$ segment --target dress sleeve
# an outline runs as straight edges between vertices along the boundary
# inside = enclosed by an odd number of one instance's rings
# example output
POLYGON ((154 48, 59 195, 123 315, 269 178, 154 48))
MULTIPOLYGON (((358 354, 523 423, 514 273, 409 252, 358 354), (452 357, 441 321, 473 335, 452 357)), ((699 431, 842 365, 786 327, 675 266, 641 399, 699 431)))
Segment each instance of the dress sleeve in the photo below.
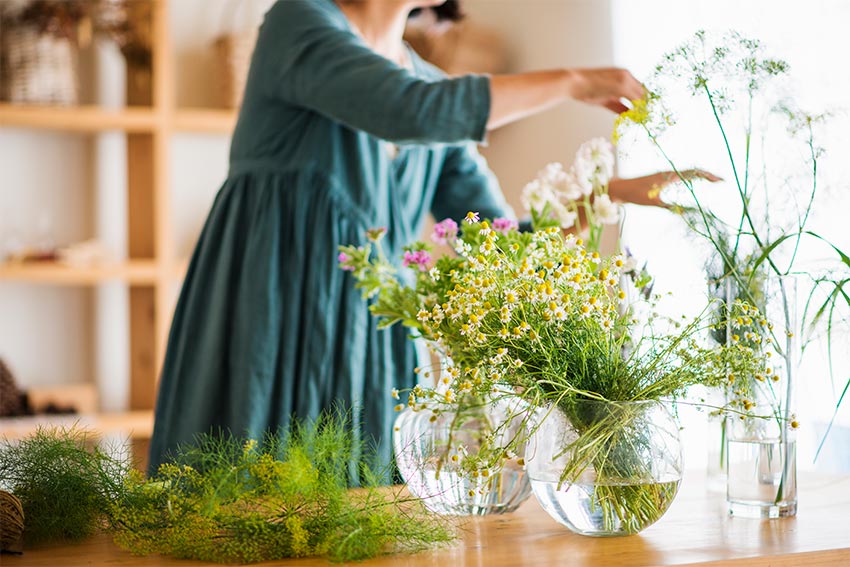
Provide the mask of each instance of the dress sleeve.
POLYGON ((487 218, 491 219, 499 217, 516 219, 514 212, 504 198, 497 180, 473 144, 468 144, 448 149, 438 181, 431 209, 432 213, 437 222, 449 217, 459 223, 471 211, 478 212, 482 219, 487 218))
POLYGON ((344 16, 331 0, 279 0, 267 14, 259 35, 254 61, 265 78, 266 94, 327 116, 352 128, 365 131, 377 137, 397 143, 453 143, 484 140, 490 109, 490 85, 488 76, 475 75, 427 80, 373 52, 351 30, 344 16))

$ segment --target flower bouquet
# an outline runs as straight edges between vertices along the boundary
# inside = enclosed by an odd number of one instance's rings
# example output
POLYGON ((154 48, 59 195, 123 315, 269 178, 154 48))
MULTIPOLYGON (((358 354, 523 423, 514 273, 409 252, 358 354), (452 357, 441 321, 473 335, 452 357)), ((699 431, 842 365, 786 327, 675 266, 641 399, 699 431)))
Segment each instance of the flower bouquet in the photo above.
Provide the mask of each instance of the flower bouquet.
MULTIPOLYGON (((449 364, 437 383, 423 382, 407 394, 407 406, 436 420, 448 412, 458 416, 493 399, 522 400, 504 421, 482 431, 474 452, 462 444, 451 444, 435 455, 437 475, 444 466, 472 478, 489 478, 508 464, 526 466, 538 497, 560 522, 580 533, 602 535, 635 533, 661 517, 675 494, 682 473, 676 426, 668 414, 659 434, 645 425, 656 422, 660 403, 680 395, 691 385, 720 386, 730 373, 765 372, 765 361, 750 347, 739 342, 717 348, 699 343, 711 321, 708 314, 693 321, 671 320, 655 315, 650 305, 627 305, 620 281, 626 262, 623 256, 604 257, 586 248, 581 238, 564 233, 544 215, 536 215, 533 232, 520 232, 515 221, 504 219, 482 220, 470 212, 462 229, 450 219, 437 224, 434 236, 451 244, 458 255, 432 259, 427 242, 416 242, 405 249, 403 264, 415 272, 415 285, 405 285, 381 250, 381 231, 371 231, 367 245, 341 247, 340 267, 351 271, 382 325, 405 324, 449 364), (581 519, 566 518, 564 495, 580 492, 581 519)), ((429 368, 419 368, 424 379, 431 378, 429 368)))

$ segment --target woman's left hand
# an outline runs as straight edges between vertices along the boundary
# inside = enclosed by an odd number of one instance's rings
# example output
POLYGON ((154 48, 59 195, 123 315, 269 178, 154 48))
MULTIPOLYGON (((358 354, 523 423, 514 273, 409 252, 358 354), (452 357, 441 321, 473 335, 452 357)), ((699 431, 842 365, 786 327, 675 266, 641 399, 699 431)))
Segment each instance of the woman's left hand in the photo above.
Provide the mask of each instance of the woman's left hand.
POLYGON ((722 178, 701 169, 691 169, 678 172, 669 171, 659 172, 646 176, 626 179, 622 178, 611 179, 609 186, 609 195, 613 201, 624 203, 668 208, 670 205, 661 200, 661 193, 664 188, 674 183, 702 179, 712 182, 722 181, 722 178))

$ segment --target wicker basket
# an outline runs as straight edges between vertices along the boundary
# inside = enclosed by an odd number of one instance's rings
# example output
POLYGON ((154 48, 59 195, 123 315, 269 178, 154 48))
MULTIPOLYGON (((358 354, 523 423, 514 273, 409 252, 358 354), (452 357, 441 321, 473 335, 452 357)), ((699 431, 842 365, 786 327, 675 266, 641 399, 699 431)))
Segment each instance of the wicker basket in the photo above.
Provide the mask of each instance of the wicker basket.
POLYGON ((230 0, 223 11, 221 30, 231 30, 221 34, 215 41, 213 46, 219 70, 221 99, 221 104, 226 108, 238 108, 241 104, 252 56, 258 35, 258 28, 261 17, 261 2, 257 0, 230 0))
POLYGON ((17 497, 6 491, 0 490, 0 551, 12 553, 21 553, 23 549, 24 514, 21 502, 17 497))
POLYGON ((40 104, 73 105, 78 103, 80 90, 78 76, 79 49, 73 40, 48 33, 42 33, 34 26, 9 26, 2 35, 3 75, 0 83, 3 87, 2 98, 9 102, 23 104, 40 104))
POLYGON ((238 108, 241 104, 251 59, 256 42, 258 33, 256 29, 228 34, 220 37, 215 41, 214 46, 216 57, 219 62, 221 84, 220 89, 222 99, 221 103, 226 108, 238 108))

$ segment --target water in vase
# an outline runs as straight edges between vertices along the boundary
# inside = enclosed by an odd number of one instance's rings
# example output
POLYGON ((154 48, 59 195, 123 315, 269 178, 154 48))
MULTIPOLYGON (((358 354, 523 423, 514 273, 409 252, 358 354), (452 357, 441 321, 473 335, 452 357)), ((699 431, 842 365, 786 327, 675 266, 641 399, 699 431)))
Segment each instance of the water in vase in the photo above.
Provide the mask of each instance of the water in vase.
POLYGON ((625 535, 639 532, 658 520, 666 511, 677 494, 680 483, 679 479, 667 481, 629 484, 562 483, 531 480, 532 488, 540 504, 554 519, 577 533, 594 536, 608 536, 625 535))
POLYGON ((462 475, 452 467, 445 464, 438 469, 434 459, 423 467, 419 462, 398 458, 398 464, 401 474, 406 480, 411 493, 422 499, 425 506, 435 513, 453 515, 475 515, 496 514, 514 511, 530 494, 530 487, 525 472, 520 468, 507 467, 490 476, 473 478, 467 473, 462 475))

